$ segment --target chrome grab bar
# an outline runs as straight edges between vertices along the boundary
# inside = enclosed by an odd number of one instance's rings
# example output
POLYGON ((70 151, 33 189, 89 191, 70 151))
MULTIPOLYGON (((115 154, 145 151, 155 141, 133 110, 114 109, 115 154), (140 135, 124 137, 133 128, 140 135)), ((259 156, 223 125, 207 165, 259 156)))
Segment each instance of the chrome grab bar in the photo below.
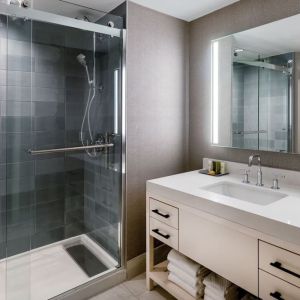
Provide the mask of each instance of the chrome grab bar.
POLYGON ((265 130, 259 130, 255 131, 232 131, 234 135, 235 134, 239 135, 254 134, 263 133, 267 133, 267 131, 265 130))
POLYGON ((97 149, 110 148, 114 146, 114 144, 97 144, 99 145, 80 146, 76 147, 62 148, 51 149, 41 150, 33 150, 29 149, 28 152, 31 155, 39 155, 55 153, 70 152, 80 151, 84 150, 93 149, 97 149))

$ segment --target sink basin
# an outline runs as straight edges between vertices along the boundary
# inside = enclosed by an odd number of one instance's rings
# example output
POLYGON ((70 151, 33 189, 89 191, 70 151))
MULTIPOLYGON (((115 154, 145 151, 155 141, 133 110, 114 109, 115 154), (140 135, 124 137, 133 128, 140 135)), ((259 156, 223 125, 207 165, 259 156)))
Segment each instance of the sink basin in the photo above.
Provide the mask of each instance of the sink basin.
POLYGON ((238 184, 224 181, 204 187, 202 189, 219 194, 230 197, 240 200, 260 205, 268 205, 277 201, 287 196, 286 194, 281 193, 277 191, 268 190, 258 187, 250 186, 245 184, 238 184))

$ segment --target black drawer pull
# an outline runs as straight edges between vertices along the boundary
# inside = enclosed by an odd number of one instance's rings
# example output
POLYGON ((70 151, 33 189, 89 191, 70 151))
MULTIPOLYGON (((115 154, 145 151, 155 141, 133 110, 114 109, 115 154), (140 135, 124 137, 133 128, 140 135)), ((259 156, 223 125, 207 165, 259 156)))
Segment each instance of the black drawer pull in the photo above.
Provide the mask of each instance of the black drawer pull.
POLYGON ((159 232, 159 229, 153 229, 152 231, 157 234, 166 239, 169 239, 170 237, 169 233, 168 235, 167 233, 166 235, 159 232))
POLYGON ((274 298, 275 299, 279 300, 283 300, 285 299, 280 296, 282 296, 281 293, 277 292, 273 292, 275 293, 270 293, 270 296, 274 298))
POLYGON ((157 214, 162 217, 166 218, 166 219, 170 217, 170 215, 168 214, 164 214, 158 211, 160 210, 157 209, 152 210, 152 212, 156 214, 157 214))
POLYGON ((270 263, 270 265, 282 271, 298 278, 300 278, 300 275, 283 267, 282 268, 282 264, 281 263, 276 261, 277 262, 274 262, 270 263))

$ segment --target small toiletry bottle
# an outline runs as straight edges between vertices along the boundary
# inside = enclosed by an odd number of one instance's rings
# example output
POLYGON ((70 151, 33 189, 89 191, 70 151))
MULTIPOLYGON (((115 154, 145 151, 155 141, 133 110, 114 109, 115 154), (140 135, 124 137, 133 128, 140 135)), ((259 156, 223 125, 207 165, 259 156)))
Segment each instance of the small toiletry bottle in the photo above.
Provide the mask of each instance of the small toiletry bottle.
POLYGON ((213 165, 212 170, 213 171, 215 172, 216 170, 216 161, 213 160, 212 163, 212 167, 213 165))
POLYGON ((220 161, 216 161, 215 163, 216 167, 215 166, 215 171, 217 175, 221 173, 221 162, 220 161))
POLYGON ((226 174, 226 162, 223 162, 222 160, 221 165, 221 174, 226 174))

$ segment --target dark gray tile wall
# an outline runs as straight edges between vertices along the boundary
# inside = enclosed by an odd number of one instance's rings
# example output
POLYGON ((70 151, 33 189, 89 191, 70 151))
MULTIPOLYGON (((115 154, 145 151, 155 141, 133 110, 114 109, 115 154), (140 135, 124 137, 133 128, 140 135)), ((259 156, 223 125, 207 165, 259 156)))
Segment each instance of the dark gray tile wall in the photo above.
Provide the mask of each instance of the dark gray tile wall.
MULTIPOLYGON (((9 256, 67 238, 88 232, 109 249, 117 256, 117 252, 115 244, 118 239, 110 232, 105 232, 109 226, 118 230, 119 214, 119 192, 118 179, 110 174, 101 177, 100 171, 104 173, 106 169, 99 165, 98 160, 92 160, 82 153, 77 154, 33 156, 28 155, 27 149, 42 149, 80 145, 79 134, 87 93, 86 75, 83 68, 76 60, 76 56, 83 51, 89 59, 89 51, 80 49, 83 41, 89 41, 92 47, 92 34, 82 32, 82 37, 56 26, 9 18, 7 32, 5 27, 0 28, 1 43, 8 46, 1 48, 0 80, 1 126, 0 184, 1 190, 0 213, 0 257, 9 256), (88 196, 89 192, 94 203, 93 220, 87 219, 88 196), (104 197, 106 205, 117 202, 117 208, 104 209, 99 196, 104 197), (72 41, 71 37, 76 37, 78 41, 72 41), (102 190, 102 181, 106 182, 102 190)), ((107 86, 105 90, 106 95, 103 101, 97 96, 98 105, 96 111, 101 111, 99 126, 104 131, 112 131, 113 103, 111 96, 111 86, 107 86), (105 126, 108 117, 109 121, 105 126)), ((102 83, 107 84, 104 79, 108 72, 109 65, 103 64, 102 83)), ((2 22, 7 22, 6 18, 2 18, 2 22)), ((109 61, 109 56, 103 59, 109 61)))

